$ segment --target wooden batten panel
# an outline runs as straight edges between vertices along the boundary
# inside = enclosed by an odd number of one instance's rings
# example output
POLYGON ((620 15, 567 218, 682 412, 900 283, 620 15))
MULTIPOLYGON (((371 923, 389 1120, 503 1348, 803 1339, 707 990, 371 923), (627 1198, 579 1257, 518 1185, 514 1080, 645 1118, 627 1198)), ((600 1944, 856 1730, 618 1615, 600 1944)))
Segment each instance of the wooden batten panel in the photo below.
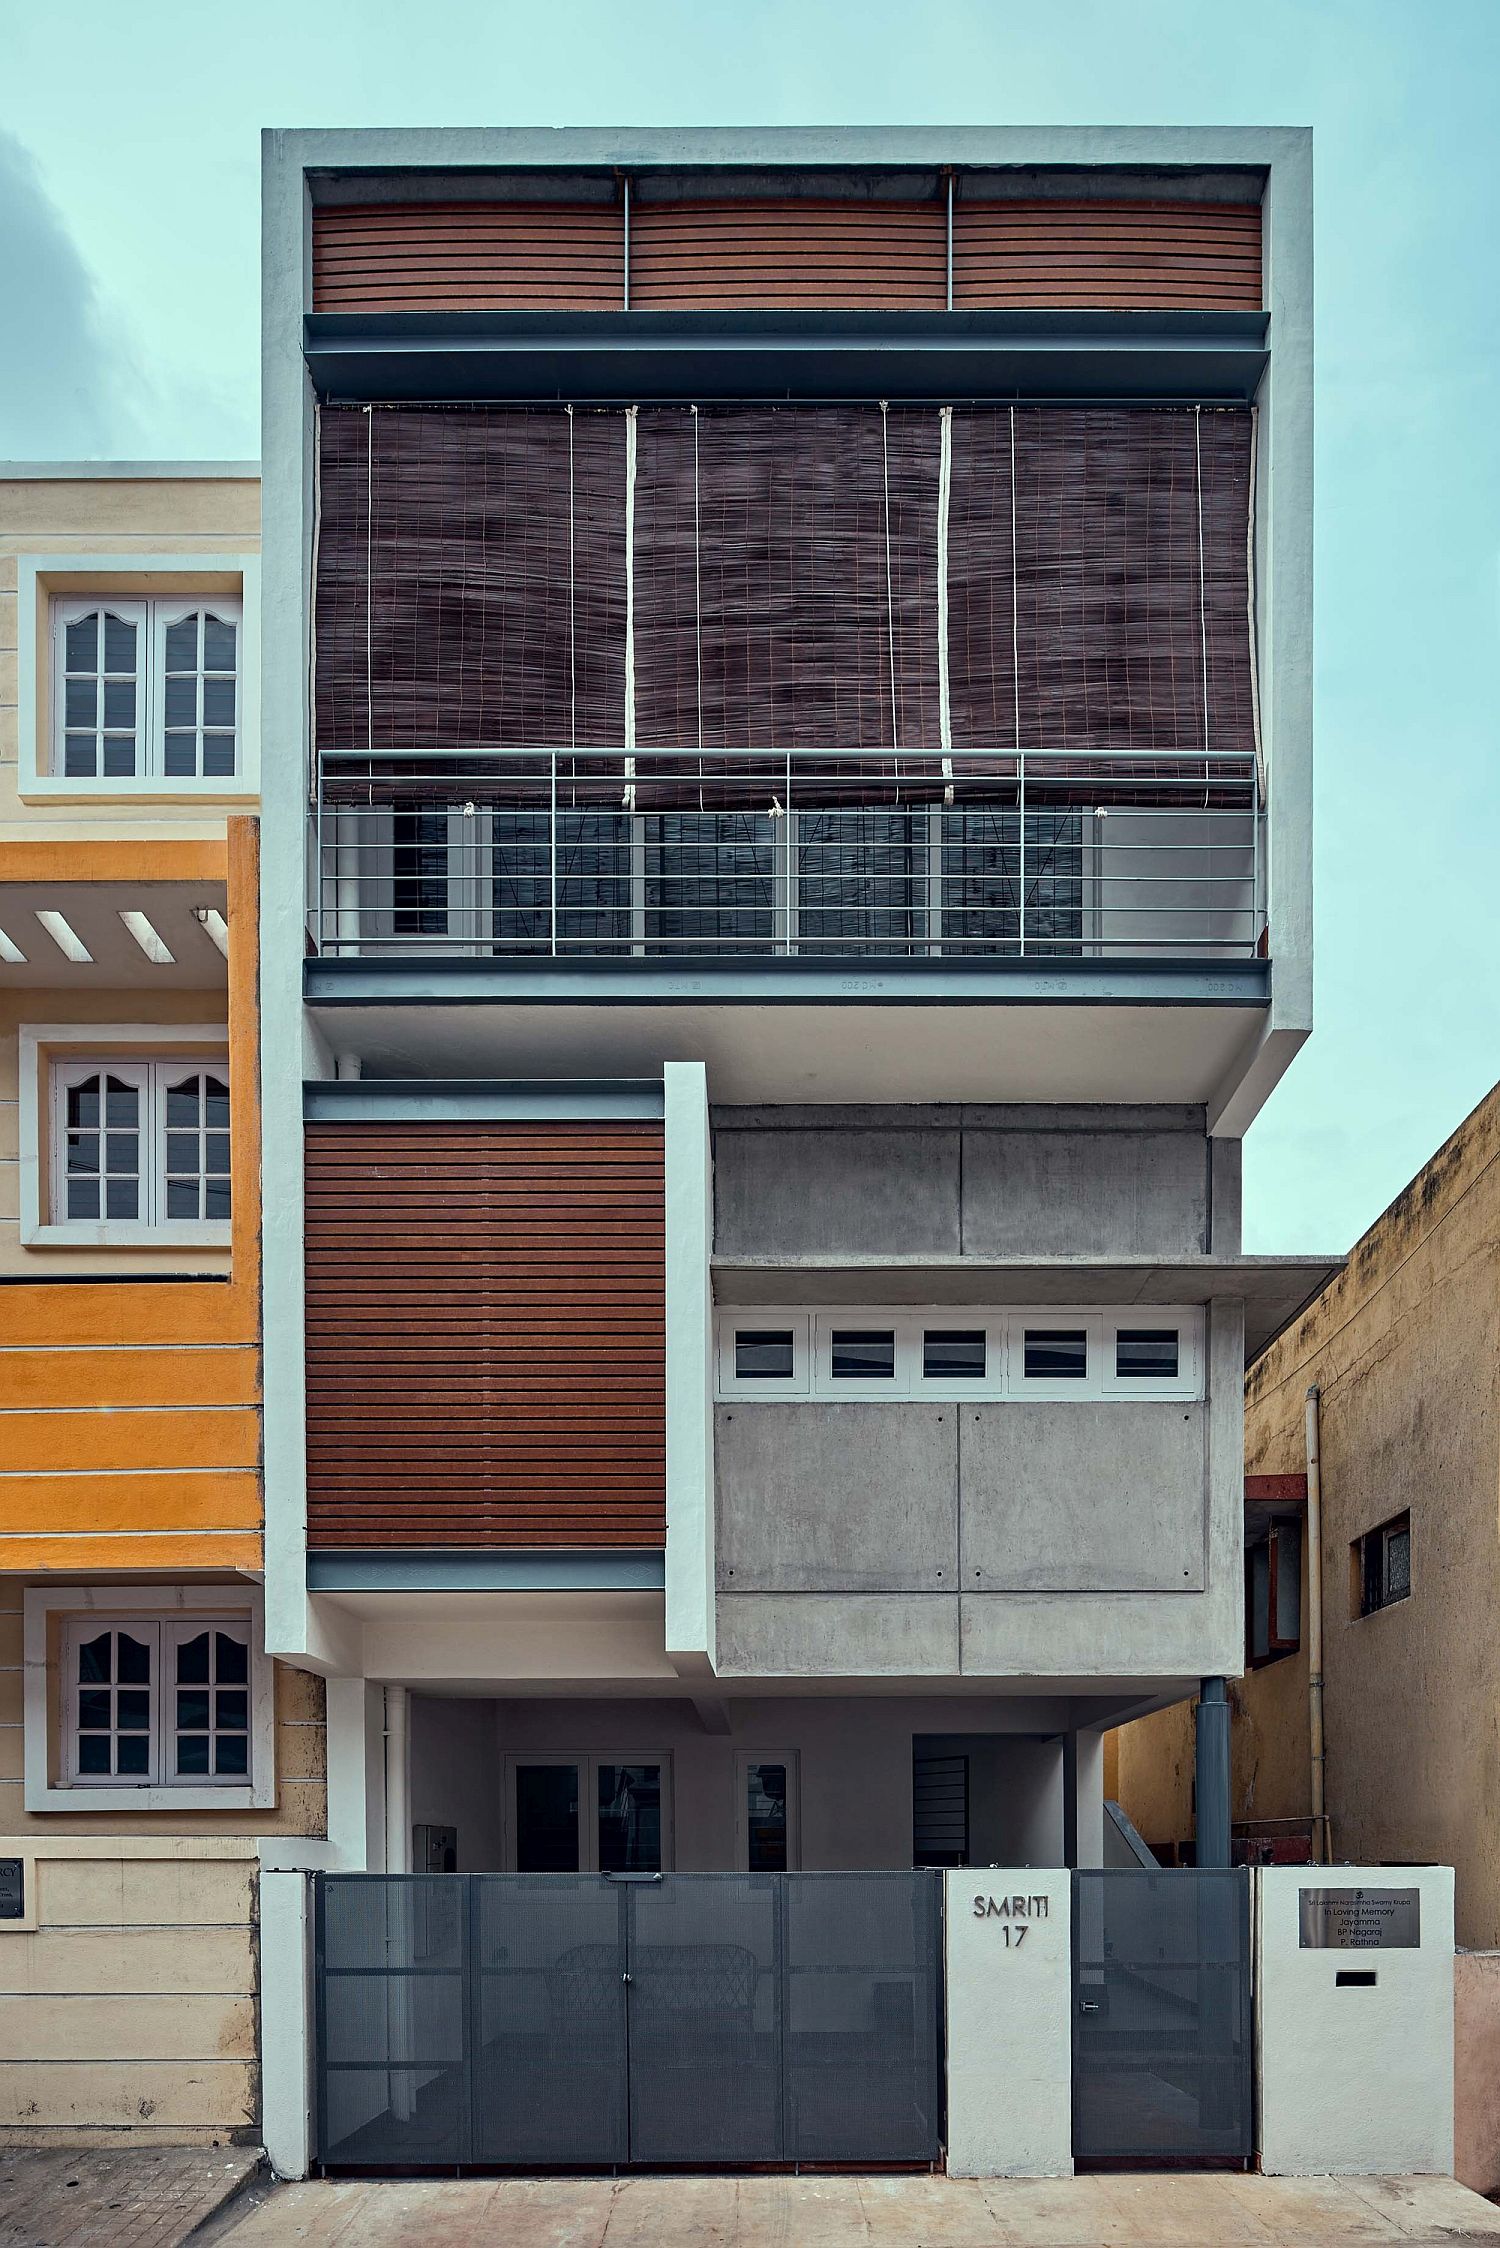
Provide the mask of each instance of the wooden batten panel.
POLYGON ((954 213, 954 301, 956 309, 1031 307, 1126 309, 1259 309, 1262 303, 1261 214, 1257 204, 1027 201, 960 202, 954 213))
POLYGON ((314 1124, 307 1127, 307 1329, 308 1541, 313 1546, 659 1547, 665 1540, 664 1195, 662 1127, 656 1124, 453 1125, 314 1124))
POLYGON ((942 308, 946 299, 946 215, 940 201, 857 203, 793 199, 774 201, 732 199, 633 205, 631 235, 631 304, 639 310, 703 310, 724 307, 859 309, 942 308))
POLYGON ((313 215, 313 307, 318 312, 375 312, 462 309, 564 309, 602 311, 622 309, 624 286, 623 210, 621 204, 538 204, 323 206, 313 215))

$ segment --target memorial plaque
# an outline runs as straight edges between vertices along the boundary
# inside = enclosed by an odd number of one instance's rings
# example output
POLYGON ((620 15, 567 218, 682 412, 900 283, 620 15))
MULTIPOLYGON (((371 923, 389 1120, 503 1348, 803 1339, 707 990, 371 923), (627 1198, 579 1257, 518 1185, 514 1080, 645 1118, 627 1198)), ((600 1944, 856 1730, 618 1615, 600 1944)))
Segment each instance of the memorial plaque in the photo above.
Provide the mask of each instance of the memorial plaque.
POLYGON ((0 1921, 25 1919, 25 1860, 19 1857, 0 1858, 0 1921))
POLYGON ((1301 1948, 1364 1949, 1417 1948, 1420 1943, 1420 1891, 1415 1888, 1302 1888, 1299 1894, 1301 1948))

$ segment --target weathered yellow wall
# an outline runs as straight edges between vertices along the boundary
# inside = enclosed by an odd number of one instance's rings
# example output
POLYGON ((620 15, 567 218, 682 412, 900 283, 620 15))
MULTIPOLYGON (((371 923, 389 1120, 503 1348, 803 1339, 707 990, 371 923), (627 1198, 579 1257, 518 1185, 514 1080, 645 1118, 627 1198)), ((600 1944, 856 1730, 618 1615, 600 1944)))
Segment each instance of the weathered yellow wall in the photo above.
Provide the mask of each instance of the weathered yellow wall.
MULTIPOLYGON (((1500 1591, 1500 1086, 1495 1089, 1357 1245, 1344 1272, 1252 1369, 1247 1382, 1246 1473, 1298 1473, 1305 1465, 1304 1409, 1308 1385, 1321 1387, 1327 1790, 1334 1856, 1355 1862, 1444 1862, 1456 1867, 1458 1942, 1473 1949, 1500 1945, 1500 1700, 1495 1653, 1500 1591), (1406 1508, 1412 1513, 1413 1591, 1408 1599, 1361 1619, 1350 1582, 1352 1541, 1406 1508)), ((1235 1819, 1304 1819, 1310 1814, 1306 1652, 1251 1673, 1234 1688, 1233 1773, 1235 1819)), ((1190 1835, 1191 1711, 1179 1709, 1124 1730, 1118 1748, 1122 1802, 1149 1841, 1190 1835)))
POLYGON ((22 803, 18 795, 18 642, 17 557, 23 554, 149 555, 257 551, 259 543, 259 487, 257 479, 181 479, 161 477, 135 480, 117 478, 0 480, 0 843, 24 834, 90 838, 117 837, 125 825, 136 839, 223 835, 223 811, 201 800, 176 803, 140 800, 124 805, 62 800, 22 803))
POLYGON ((28 1831, 0 1837, 0 1854, 36 1849, 37 1929, 0 1932, 0 2145, 255 2142, 259 2115, 254 1923, 258 1874, 253 1843, 169 1835, 142 1842, 57 1836, 42 1840, 28 1831))

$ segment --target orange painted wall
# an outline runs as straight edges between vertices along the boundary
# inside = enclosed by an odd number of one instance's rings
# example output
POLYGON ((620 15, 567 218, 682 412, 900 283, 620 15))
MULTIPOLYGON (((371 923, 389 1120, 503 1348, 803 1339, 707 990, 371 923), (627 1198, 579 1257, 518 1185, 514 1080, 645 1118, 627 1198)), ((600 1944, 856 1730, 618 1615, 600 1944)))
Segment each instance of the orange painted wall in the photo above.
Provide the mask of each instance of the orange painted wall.
POLYGON ((257 966, 258 829, 253 817, 231 817, 224 846, 202 841, 121 846, 53 841, 7 846, 7 867, 19 877, 43 872, 76 881, 117 879, 122 852, 135 879, 225 878, 229 924, 228 996, 233 1182, 231 1271, 227 1277, 163 1281, 17 1282, 0 1289, 0 1463, 0 1570, 258 1569, 262 1560, 260 1479, 260 1275, 257 966), (11 867, 12 853, 47 853, 45 869, 11 867))

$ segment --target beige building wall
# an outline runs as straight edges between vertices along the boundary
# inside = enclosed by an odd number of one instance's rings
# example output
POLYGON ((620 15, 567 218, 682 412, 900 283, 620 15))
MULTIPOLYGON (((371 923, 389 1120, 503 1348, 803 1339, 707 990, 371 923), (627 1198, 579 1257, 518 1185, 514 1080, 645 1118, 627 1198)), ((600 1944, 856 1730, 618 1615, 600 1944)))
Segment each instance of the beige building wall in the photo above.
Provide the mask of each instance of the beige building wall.
MULTIPOLYGON (((1500 1230, 1500 1087, 1495 1088, 1356 1246, 1343 1273, 1253 1367, 1247 1380, 1246 1473, 1296 1473, 1305 1467, 1304 1409, 1309 1384, 1321 1388, 1327 1797, 1334 1857, 1356 1863, 1445 1863, 1456 1867, 1457 1941, 1470 1949, 1500 1946, 1500 1230), (1412 1594, 1390 1607, 1361 1617, 1353 1563, 1354 1540, 1406 1509, 1412 1518, 1412 1594)), ((1306 1651, 1250 1673, 1232 1689, 1234 1818, 1305 1818, 1309 1813, 1306 1651)), ((1178 1840, 1191 1834, 1192 1710, 1180 1708, 1137 1723, 1118 1736, 1119 1797, 1148 1841, 1178 1840)))

